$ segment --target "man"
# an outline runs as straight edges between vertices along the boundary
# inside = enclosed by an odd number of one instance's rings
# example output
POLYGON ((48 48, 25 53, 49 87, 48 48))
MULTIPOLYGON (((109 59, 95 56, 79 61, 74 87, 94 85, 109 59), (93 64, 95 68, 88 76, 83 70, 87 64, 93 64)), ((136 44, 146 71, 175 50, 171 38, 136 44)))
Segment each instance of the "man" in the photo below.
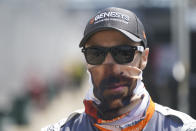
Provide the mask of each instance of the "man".
POLYGON ((59 131, 138 131, 178 131, 182 130, 191 131, 196 131, 196 121, 189 116, 185 114, 154 103, 151 99, 142 81, 142 70, 145 69, 148 59, 149 50, 143 25, 136 15, 131 11, 119 8, 111 7, 103 10, 91 19, 89 21, 84 32, 84 36, 79 46, 82 47, 82 51, 86 59, 88 72, 90 77, 90 82, 91 86, 84 100, 85 111, 76 112, 69 116, 69 118, 61 121, 44 129, 48 131, 52 130, 59 131))

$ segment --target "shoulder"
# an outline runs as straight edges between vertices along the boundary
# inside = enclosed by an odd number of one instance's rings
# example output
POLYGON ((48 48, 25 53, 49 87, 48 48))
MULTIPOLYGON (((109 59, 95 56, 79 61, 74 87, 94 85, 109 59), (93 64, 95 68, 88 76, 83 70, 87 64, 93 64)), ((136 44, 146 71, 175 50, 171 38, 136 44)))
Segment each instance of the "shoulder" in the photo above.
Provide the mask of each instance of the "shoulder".
POLYGON ((174 122, 172 123, 177 122, 179 125, 180 121, 179 123, 180 120, 182 124, 181 123, 182 127, 182 130, 189 131, 194 130, 192 129, 196 130, 196 120, 193 119, 193 118, 186 114, 182 112, 174 110, 168 107, 160 105, 155 103, 155 111, 159 113, 165 117, 168 118, 167 120, 174 122))
POLYGON ((71 113, 70 112, 70 116, 69 114, 68 117, 61 120, 54 124, 49 125, 41 129, 41 131, 60 131, 62 126, 63 126, 68 123, 70 123, 74 120, 78 118, 80 115, 84 113, 84 109, 80 109, 75 111, 71 113))

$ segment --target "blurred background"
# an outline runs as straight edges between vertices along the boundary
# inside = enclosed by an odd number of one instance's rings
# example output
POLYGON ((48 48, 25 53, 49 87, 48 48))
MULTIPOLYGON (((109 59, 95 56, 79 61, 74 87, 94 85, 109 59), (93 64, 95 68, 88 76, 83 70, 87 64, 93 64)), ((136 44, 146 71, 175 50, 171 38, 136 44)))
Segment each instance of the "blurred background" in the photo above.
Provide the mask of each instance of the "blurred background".
POLYGON ((147 89, 150 93, 153 100, 159 103, 187 113, 194 118, 196 118, 196 56, 195 48, 196 50, 196 0, 100 0, 24 0, 0 0, 0 131, 36 131, 49 124, 54 123, 67 116, 71 112, 79 108, 83 108, 82 102, 86 92, 89 88, 84 59, 78 45, 82 37, 85 26, 88 20, 99 10, 106 7, 113 6, 125 8, 134 11, 144 24, 146 30, 150 51, 149 62, 147 67, 144 72, 144 81, 147 89))

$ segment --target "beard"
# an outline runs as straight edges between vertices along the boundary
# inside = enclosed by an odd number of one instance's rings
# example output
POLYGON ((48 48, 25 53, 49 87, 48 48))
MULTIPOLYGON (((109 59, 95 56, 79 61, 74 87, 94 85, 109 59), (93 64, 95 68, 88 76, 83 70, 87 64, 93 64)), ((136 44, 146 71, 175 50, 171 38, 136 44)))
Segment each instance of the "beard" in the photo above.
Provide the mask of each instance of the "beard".
MULTIPOLYGON (((101 102, 101 104, 95 104, 96 109, 97 108, 99 116, 106 119, 108 119, 109 116, 109 118, 112 119, 115 117, 116 117, 118 110, 130 104, 130 100, 133 94, 133 90, 136 84, 135 80, 133 78, 129 78, 124 76, 119 76, 121 75, 116 76, 110 75, 110 76, 106 78, 101 81, 98 87, 95 86, 94 81, 93 83, 94 87, 93 92, 96 98, 98 98, 101 102), (109 91, 119 87, 115 86, 120 84, 124 89, 121 91, 115 92, 109 91), (108 115, 106 118, 106 114, 108 115)), ((93 82, 93 77, 92 80, 93 82)))
POLYGON ((139 75, 141 71, 137 68, 130 67, 122 65, 99 65, 101 66, 96 66, 89 69, 90 75, 91 73, 91 78, 93 86, 93 90, 94 96, 100 100, 100 104, 93 103, 98 112, 99 117, 103 119, 108 119, 106 120, 112 119, 117 116, 119 116, 118 111, 119 113, 119 110, 131 104, 130 100, 133 95, 133 91, 136 86, 136 83, 139 75))

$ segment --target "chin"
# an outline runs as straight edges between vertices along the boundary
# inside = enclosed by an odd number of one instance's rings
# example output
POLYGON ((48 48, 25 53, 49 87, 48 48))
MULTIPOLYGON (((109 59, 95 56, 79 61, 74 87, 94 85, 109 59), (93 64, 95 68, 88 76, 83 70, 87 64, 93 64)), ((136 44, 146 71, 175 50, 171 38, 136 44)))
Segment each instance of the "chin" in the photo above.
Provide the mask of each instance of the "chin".
POLYGON ((124 102, 123 101, 127 98, 129 97, 128 90, 127 91, 110 94, 108 93, 107 95, 103 95, 102 104, 106 106, 104 107, 108 110, 115 110, 120 108, 124 106, 124 102))
POLYGON ((116 99, 110 102, 109 103, 109 108, 112 110, 118 109, 124 106, 123 105, 122 99, 116 99))

